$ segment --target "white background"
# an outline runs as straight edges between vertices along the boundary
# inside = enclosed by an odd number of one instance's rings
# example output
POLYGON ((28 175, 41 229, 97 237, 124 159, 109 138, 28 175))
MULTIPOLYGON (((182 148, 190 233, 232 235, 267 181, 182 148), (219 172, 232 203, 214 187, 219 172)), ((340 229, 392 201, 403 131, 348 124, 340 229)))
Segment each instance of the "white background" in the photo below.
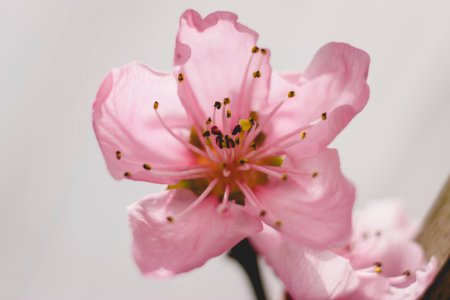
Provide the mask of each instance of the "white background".
MULTIPOLYGON (((142 196, 162 188, 151 184, 114 181, 108 174, 91 127, 91 104, 100 82, 110 68, 135 60, 144 62, 156 69, 170 71, 179 15, 188 7, 196 8, 203 15, 218 10, 233 10, 240 16, 240 21, 259 32, 261 37, 259 44, 272 50, 272 64, 275 70, 303 70, 318 48, 329 41, 345 41, 367 51, 372 57, 369 79, 371 98, 366 108, 332 144, 340 149, 343 170, 358 187, 358 206, 370 199, 393 195, 402 197, 411 216, 423 217, 448 176, 450 167, 450 1, 222 1, 192 1, 138 2, 42 0, 38 1, 3 1, 0 10, 0 187, 0 299, 109 299, 250 299, 251 294, 241 271, 224 256, 211 261, 205 267, 170 280, 158 281, 141 278, 131 258, 126 206, 142 196)), ((280 287, 266 270, 273 299, 280 299, 280 287)))

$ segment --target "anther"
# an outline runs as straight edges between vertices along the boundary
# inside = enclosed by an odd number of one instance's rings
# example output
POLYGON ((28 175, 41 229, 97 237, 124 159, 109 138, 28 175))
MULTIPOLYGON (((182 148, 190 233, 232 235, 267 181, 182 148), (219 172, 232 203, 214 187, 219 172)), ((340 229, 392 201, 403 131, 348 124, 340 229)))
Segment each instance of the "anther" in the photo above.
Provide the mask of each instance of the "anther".
POLYGON ((277 227, 281 227, 282 223, 280 220, 278 220, 274 222, 274 225, 277 227))
POLYGON ((220 135, 222 134, 220 130, 219 130, 217 126, 212 126, 211 129, 211 133, 215 135, 220 135))
POLYGON ((259 214, 260 217, 264 217, 266 215, 266 211, 265 210, 261 210, 259 214))
POLYGON ((251 129, 252 125, 252 124, 249 120, 245 119, 241 119, 240 121, 239 119, 239 124, 241 128, 243 131, 247 131, 251 129))
POLYGON ((231 104, 230 103, 230 98, 226 97, 228 98, 224 98, 223 103, 225 105, 231 104))
POLYGON ((306 133, 307 135, 306 131, 301 131, 300 134, 301 139, 304 140, 306 137, 306 133))
POLYGON ((241 132, 242 129, 240 125, 238 125, 240 124, 236 125, 232 131, 232 135, 236 135, 241 132))
POLYGON ((375 261, 377 262, 374 262, 374 266, 379 267, 383 266, 381 265, 383 264, 379 261, 375 261))
POLYGON ((117 159, 120 160, 122 156, 122 155, 121 151, 116 151, 116 153, 115 154, 117 159))
POLYGON ((382 272, 382 268, 378 266, 377 265, 374 269, 375 272, 379 274, 382 272))
POLYGON ((220 110, 220 109, 222 105, 219 101, 217 101, 214 103, 214 107, 219 110, 220 110))
POLYGON ((236 145, 239 145, 240 144, 240 140, 239 137, 236 137, 235 140, 236 145))
POLYGON ((157 110, 159 106, 159 102, 157 101, 155 101, 153 106, 154 110, 157 110))
POLYGON ((261 52, 264 56, 267 52, 267 50, 263 48, 262 47, 261 52))
POLYGON ((180 82, 184 81, 184 75, 181 73, 179 73, 178 76, 178 81, 180 82))
POLYGON ((226 113, 227 118, 230 118, 231 116, 231 110, 227 110, 226 113))
POLYGON ((287 181, 288 177, 287 174, 283 174, 281 177, 282 182, 283 181, 287 181))
POLYGON ((375 236, 377 237, 381 236, 381 230, 380 232, 379 230, 375 232, 375 236))
POLYGON ((256 46, 255 45, 252 49, 252 53, 256 53, 259 52, 259 48, 256 46))
POLYGON ((257 71, 253 72, 253 77, 256 78, 260 78, 261 77, 261 73, 258 69, 257 71))
POLYGON ((409 276, 407 277, 411 276, 411 274, 410 270, 406 270, 402 273, 404 276, 409 276))
POLYGON ((295 95, 295 91, 289 91, 288 94, 288 98, 293 98, 295 95))
POLYGON ((254 150, 256 150, 257 146, 255 142, 254 141, 250 143, 250 147, 254 150))
POLYGON ((174 218, 171 216, 167 216, 166 219, 169 223, 173 223, 174 222, 174 218))
POLYGON ((124 174, 123 175, 128 178, 132 175, 131 174, 130 172, 124 172, 124 174))
POLYGON ((143 166, 144 169, 147 170, 151 170, 151 165, 146 163, 144 163, 143 166))
POLYGON ((212 120, 210 116, 206 121, 205 123, 206 125, 210 125, 212 122, 212 120))
POLYGON ((241 164, 239 165, 243 165, 247 163, 249 161, 246 159, 241 159, 239 163, 241 164))
POLYGON ((202 135, 204 136, 202 137, 209 137, 211 133, 207 130, 205 131, 204 131, 202 135))
POLYGON ((327 118, 327 114, 325 111, 324 114, 323 112, 321 116, 322 120, 326 120, 327 118))
POLYGON ((222 135, 220 134, 221 135, 217 135, 216 140, 216 145, 221 149, 223 149, 224 145, 224 143, 222 135))
POLYGON ((235 148, 235 144, 234 140, 227 135, 225 137, 226 146, 229 150, 230 146, 231 148, 235 148))
POLYGON ((248 119, 251 124, 254 125, 255 123, 255 121, 253 117, 251 117, 248 119))
POLYGON ((317 172, 313 172, 312 175, 313 178, 315 178, 320 174, 317 172))

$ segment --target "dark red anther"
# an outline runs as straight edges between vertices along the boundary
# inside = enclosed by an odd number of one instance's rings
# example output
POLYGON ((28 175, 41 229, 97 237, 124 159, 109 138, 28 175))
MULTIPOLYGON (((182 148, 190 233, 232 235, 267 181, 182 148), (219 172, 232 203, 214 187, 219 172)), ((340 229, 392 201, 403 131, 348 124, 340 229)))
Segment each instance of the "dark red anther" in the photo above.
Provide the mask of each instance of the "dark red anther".
POLYGON ((217 126, 212 126, 211 129, 211 133, 215 135, 222 135, 221 131, 219 130, 217 126))
POLYGON ((221 106, 222 106, 221 102, 217 101, 214 103, 214 107, 219 110, 220 110, 221 106))
POLYGON ((232 131, 232 135, 236 135, 240 133, 242 130, 241 126, 239 125, 240 124, 236 125, 232 131))
POLYGON ((233 148, 235 147, 235 143, 234 140, 227 135, 226 134, 225 139, 226 146, 229 150, 229 148, 233 148))
POLYGON ((210 132, 207 130, 203 133, 203 137, 209 137, 210 136, 210 132))
POLYGON ((221 149, 223 149, 223 141, 224 143, 223 139, 222 134, 221 134, 217 136, 216 139, 216 145, 221 149))

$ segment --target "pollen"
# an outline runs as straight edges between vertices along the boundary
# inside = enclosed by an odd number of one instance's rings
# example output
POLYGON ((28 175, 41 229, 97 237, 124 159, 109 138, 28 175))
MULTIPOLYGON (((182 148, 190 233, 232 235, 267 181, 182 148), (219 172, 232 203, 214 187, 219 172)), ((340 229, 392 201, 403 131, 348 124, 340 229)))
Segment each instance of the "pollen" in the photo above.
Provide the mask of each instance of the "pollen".
POLYGON ((320 174, 316 171, 312 173, 312 177, 315 178, 320 174))
POLYGON ((209 116, 205 123, 206 125, 210 125, 212 122, 211 116, 210 118, 209 116))
POLYGON ((283 181, 287 181, 288 177, 288 175, 287 174, 283 174, 281 177, 282 182, 283 181))
POLYGON ((231 110, 227 110, 226 113, 227 118, 230 118, 231 116, 231 110))
POLYGON ((179 73, 178 76, 178 81, 180 82, 184 81, 184 75, 181 73, 179 73))
POLYGON ((304 140, 306 138, 307 132, 305 131, 301 131, 300 134, 301 139, 304 140))
POLYGON ((236 135, 241 132, 242 129, 240 125, 238 125, 240 124, 236 125, 232 131, 232 135, 236 135))
POLYGON ((380 273, 382 272, 382 268, 378 266, 376 266, 374 270, 375 272, 379 274, 380 273))
POLYGON ((150 164, 144 163, 143 166, 144 169, 147 170, 151 170, 152 168, 150 164))
POLYGON ((157 101, 155 101, 153 106, 154 110, 157 110, 159 106, 159 102, 157 101))
POLYGON ((261 77, 261 73, 258 69, 257 71, 253 72, 253 77, 256 78, 260 78, 261 77))
POLYGON ((261 52, 263 55, 267 54, 267 50, 263 48, 262 47, 261 52))
POLYGON ((327 118, 327 114, 325 111, 323 114, 322 112, 321 118, 322 120, 326 120, 327 118))
POLYGON ((256 46, 255 45, 252 49, 252 53, 256 53, 259 52, 259 48, 256 46))
POLYGON ((264 217, 266 215, 266 211, 265 210, 261 210, 259 214, 260 217, 264 217))
POLYGON ((121 151, 116 151, 115 154, 117 159, 120 160, 122 156, 122 155, 121 151))
POLYGON ((231 104, 230 103, 230 98, 226 97, 228 98, 224 98, 223 103, 225 105, 231 104))
POLYGON ((169 223, 173 223, 174 222, 174 218, 171 216, 167 216, 166 219, 169 223))
POLYGON ((278 220, 274 222, 274 225, 277 227, 281 227, 282 223, 280 220, 278 220))
POLYGON ((240 121, 239 119, 239 124, 241 128, 243 131, 247 131, 251 129, 252 125, 252 123, 247 119, 241 119, 240 121))
POLYGON ((293 98, 295 95, 295 91, 289 91, 288 94, 288 98, 293 98))
POLYGON ((217 100, 214 104, 214 107, 219 110, 221 109, 222 104, 218 101, 217 100))
POLYGON ((131 174, 130 172, 124 172, 124 174, 123 175, 128 178, 132 175, 131 174))

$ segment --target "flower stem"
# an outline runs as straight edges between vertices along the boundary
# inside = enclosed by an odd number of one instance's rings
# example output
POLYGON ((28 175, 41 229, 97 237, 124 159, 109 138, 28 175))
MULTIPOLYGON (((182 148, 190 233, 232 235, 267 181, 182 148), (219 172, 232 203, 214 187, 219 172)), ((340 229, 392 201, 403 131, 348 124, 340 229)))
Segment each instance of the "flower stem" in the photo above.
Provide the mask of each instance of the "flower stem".
POLYGON ((241 266, 245 271, 250 281, 257 300, 266 300, 266 297, 261 277, 257 260, 257 255, 255 251, 248 240, 249 239, 244 239, 232 248, 228 254, 228 256, 236 260, 241 266))

